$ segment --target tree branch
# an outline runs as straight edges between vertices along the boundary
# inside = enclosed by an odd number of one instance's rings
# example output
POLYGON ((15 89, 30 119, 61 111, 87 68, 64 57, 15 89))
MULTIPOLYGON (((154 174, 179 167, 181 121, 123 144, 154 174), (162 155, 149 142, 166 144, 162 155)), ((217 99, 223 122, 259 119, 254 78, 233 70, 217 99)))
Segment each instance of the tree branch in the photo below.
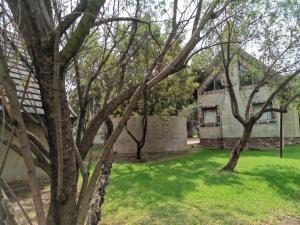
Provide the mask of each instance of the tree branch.
POLYGON ((286 78, 283 82, 279 84, 268 98, 264 104, 261 110, 251 117, 256 121, 261 117, 263 113, 267 108, 270 103, 283 88, 294 78, 300 73, 300 69, 297 70, 286 78))
POLYGON ((71 35, 64 48, 60 51, 60 55, 61 67, 63 69, 67 66, 70 61, 78 52, 82 44, 89 33, 95 21, 100 9, 104 4, 106 0, 90 0, 87 4, 85 12, 73 33, 71 35))
POLYGON ((59 28, 60 26, 61 35, 66 32, 66 30, 70 28, 70 27, 75 21, 78 17, 82 15, 82 14, 86 8, 87 4, 87 0, 80 0, 74 9, 71 13, 63 17, 61 22, 60 23, 59 28))

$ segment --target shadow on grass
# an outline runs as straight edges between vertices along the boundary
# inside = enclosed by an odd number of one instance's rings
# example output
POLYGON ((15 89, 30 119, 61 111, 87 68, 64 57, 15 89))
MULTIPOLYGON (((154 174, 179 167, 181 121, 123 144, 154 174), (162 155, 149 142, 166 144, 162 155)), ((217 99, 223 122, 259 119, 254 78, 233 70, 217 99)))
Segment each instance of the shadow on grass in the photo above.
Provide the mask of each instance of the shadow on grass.
POLYGON ((241 173, 243 175, 253 176, 266 182, 267 182, 268 186, 270 187, 280 194, 281 197, 286 199, 295 201, 300 203, 300 171, 296 170, 296 168, 292 166, 284 166, 269 164, 265 164, 267 165, 257 167, 254 171, 252 171, 241 173))
MULTIPOLYGON (((110 181, 107 191, 109 200, 114 202, 107 209, 106 213, 113 215, 115 210, 125 213, 119 221, 127 221, 126 216, 133 216, 137 220, 129 224, 149 224, 215 224, 206 222, 211 220, 217 224, 251 224, 249 219, 255 220, 259 215, 269 216, 268 212, 271 202, 283 199, 296 204, 300 203, 300 170, 298 165, 294 164, 298 161, 276 159, 277 151, 243 151, 240 172, 234 173, 217 172, 228 160, 231 151, 215 150, 200 150, 192 155, 154 163, 133 164, 125 163, 114 164, 110 181), (257 200, 262 201, 259 205, 263 212, 253 209, 257 200), (145 216, 135 214, 136 209, 144 209, 145 216), (245 206, 238 204, 240 200, 245 206), (230 200, 235 199, 235 203, 230 200)), ((299 146, 286 150, 286 156, 292 159, 298 159, 300 155, 299 146)), ((275 207, 281 207, 281 201, 275 207)))
MULTIPOLYGON (((144 198, 144 204, 150 204, 158 200, 162 200, 172 198, 179 200, 183 197, 185 193, 193 191, 197 188, 196 182, 201 181, 208 185, 226 185, 243 184, 242 175, 256 176, 268 182, 269 186, 273 188, 281 194, 291 198, 300 197, 294 186, 300 187, 300 172, 296 171, 294 167, 282 166, 275 164, 267 164, 263 166, 255 167, 255 170, 237 174, 223 173, 217 172, 227 160, 230 153, 229 151, 215 150, 213 154, 210 150, 202 150, 190 156, 184 157, 177 159, 157 163, 135 164, 120 164, 113 167, 112 176, 112 182, 109 189, 109 194, 118 198, 125 195, 138 193, 140 198, 144 198), (219 162, 220 158, 224 162, 219 162), (215 159, 219 159, 217 163, 215 159)), ((276 152, 271 150, 269 151, 244 151, 242 158, 264 156, 271 157, 276 157, 276 152)), ((286 152, 286 156, 296 160, 300 157, 299 151, 293 152, 300 146, 293 146, 294 149, 290 149, 286 152)))
POLYGON ((122 199, 121 201, 125 204, 139 204, 140 207, 144 207, 148 205, 154 204, 159 201, 169 200, 171 199, 180 201, 187 193, 195 191, 199 186, 198 182, 203 182, 212 185, 223 185, 242 184, 239 177, 234 174, 223 174, 218 172, 218 170, 222 165, 222 163, 216 162, 215 157, 227 159, 229 153, 219 151, 214 154, 208 151, 199 151, 193 155, 177 159, 157 163, 135 164, 124 164, 114 165, 112 172, 111 182, 108 189, 108 194, 111 195, 112 199, 122 199), (136 201, 136 197, 143 200, 138 202, 136 201))

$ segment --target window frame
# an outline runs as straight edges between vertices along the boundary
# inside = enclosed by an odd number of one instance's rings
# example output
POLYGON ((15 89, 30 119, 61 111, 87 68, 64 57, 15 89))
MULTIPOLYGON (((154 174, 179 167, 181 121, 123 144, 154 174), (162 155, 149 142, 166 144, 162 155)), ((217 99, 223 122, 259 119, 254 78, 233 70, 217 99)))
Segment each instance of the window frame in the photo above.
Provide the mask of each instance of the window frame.
POLYGON ((221 90, 224 90, 224 85, 221 77, 219 75, 217 76, 209 82, 209 83, 204 90, 203 93, 210 93, 217 92, 221 90), (208 90, 208 89, 212 84, 213 88, 214 89, 208 90), (220 86, 218 89, 217 86, 220 85, 220 86), (219 85, 218 83, 219 81, 219 85))
MULTIPOLYGON (((256 122, 256 124, 264 124, 273 123, 277 123, 277 119, 276 112, 274 112, 270 111, 272 112, 267 112, 263 113, 263 114, 256 122), (267 113, 271 115, 270 117, 272 118, 268 119, 263 118, 263 115, 267 113)), ((253 102, 251 108, 252 106, 252 113, 254 114, 258 112, 254 112, 254 107, 257 106, 261 106, 261 107, 266 103, 264 102, 253 102)), ((272 108, 273 106, 273 102, 270 102, 269 106, 266 108, 272 108)))
POLYGON ((240 62, 238 62, 239 79, 240 83, 240 87, 251 86, 257 85, 256 84, 257 82, 254 76, 253 75, 252 73, 251 76, 251 83, 246 83, 242 83, 243 80, 245 82, 245 78, 244 80, 243 78, 247 72, 248 69, 246 65, 240 62), (244 69, 242 70, 241 71, 241 66, 244 69))
POLYGON ((200 127, 216 127, 220 126, 220 111, 219 106, 202 106, 199 111, 200 113, 199 117, 200 119, 200 127), (212 109, 216 110, 216 122, 211 123, 207 123, 204 121, 205 117, 204 119, 204 114, 205 110, 212 110, 212 109))

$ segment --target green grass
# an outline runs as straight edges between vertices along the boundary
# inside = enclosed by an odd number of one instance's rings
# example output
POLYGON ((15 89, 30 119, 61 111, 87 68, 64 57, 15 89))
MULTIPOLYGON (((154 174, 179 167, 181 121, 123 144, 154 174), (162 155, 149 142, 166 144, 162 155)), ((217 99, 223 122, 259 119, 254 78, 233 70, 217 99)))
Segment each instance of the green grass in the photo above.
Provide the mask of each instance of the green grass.
POLYGON ((214 225, 219 224, 289 224, 282 221, 286 218, 300 218, 300 146, 293 146, 286 148, 283 159, 279 159, 277 150, 243 152, 235 174, 217 172, 229 158, 229 151, 213 150, 200 150, 192 155, 156 163, 134 164, 124 164, 118 163, 114 164, 103 209, 103 224, 173 224, 187 225, 194 224, 214 225))

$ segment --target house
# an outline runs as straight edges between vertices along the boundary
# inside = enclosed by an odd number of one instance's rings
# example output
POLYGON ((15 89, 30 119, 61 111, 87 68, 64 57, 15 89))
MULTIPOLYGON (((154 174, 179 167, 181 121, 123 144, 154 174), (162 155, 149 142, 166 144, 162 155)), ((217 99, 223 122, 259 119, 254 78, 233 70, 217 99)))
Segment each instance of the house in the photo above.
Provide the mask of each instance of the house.
MULTIPOLYGON (((41 97, 40 93, 39 86, 33 75, 30 75, 29 70, 16 55, 12 49, 8 48, 7 50, 8 54, 8 63, 9 73, 16 85, 17 93, 20 103, 23 98, 22 111, 25 124, 28 132, 37 139, 46 151, 49 150, 46 137, 46 130, 44 124, 44 111, 42 107, 41 97), (25 87, 28 80, 28 87, 26 90, 25 87)), ((9 106, 5 105, 7 101, 5 96, 1 95, 0 98, 0 166, 6 158, 4 168, 1 178, 7 182, 12 182, 24 180, 27 180, 27 171, 23 159, 14 150, 14 146, 18 147, 19 145, 17 138, 13 136, 11 147, 8 151, 7 145, 11 136, 12 127, 10 124, 7 110, 9 106), (6 157, 6 153, 8 153, 6 157)), ((48 176, 39 168, 37 168, 37 176, 40 178, 45 178, 48 176)), ((71 117, 75 119, 76 115, 70 107, 71 117)), ((2 88, 1 81, 0 83, 0 90, 2 88)), ((22 47, 18 46, 21 51, 22 51, 22 47)))
MULTIPOLYGON (((212 62, 202 77, 207 77, 201 81, 201 86, 197 91, 199 108, 200 138, 200 145, 205 147, 222 148, 232 148, 242 134, 243 128, 241 124, 236 120, 232 114, 230 97, 226 88, 226 80, 224 72, 222 72, 222 64, 221 57, 217 56, 212 62)), ((255 75, 247 73, 247 68, 254 64, 258 68, 264 67, 263 63, 239 48, 237 56, 237 60, 233 60, 230 66, 230 74, 239 107, 241 112, 245 111, 247 101, 257 79, 255 75)), ((271 148, 279 146, 280 142, 280 114, 273 112, 265 112, 254 126, 251 136, 248 143, 248 148, 271 148)), ((300 143, 299 111, 295 109, 291 108, 283 116, 283 135, 286 144, 300 143)), ((264 85, 255 96, 252 102, 252 111, 254 112, 262 107, 271 93, 272 89, 271 85, 264 85)), ((271 104, 275 107, 279 105, 278 100, 274 100, 271 104)))

